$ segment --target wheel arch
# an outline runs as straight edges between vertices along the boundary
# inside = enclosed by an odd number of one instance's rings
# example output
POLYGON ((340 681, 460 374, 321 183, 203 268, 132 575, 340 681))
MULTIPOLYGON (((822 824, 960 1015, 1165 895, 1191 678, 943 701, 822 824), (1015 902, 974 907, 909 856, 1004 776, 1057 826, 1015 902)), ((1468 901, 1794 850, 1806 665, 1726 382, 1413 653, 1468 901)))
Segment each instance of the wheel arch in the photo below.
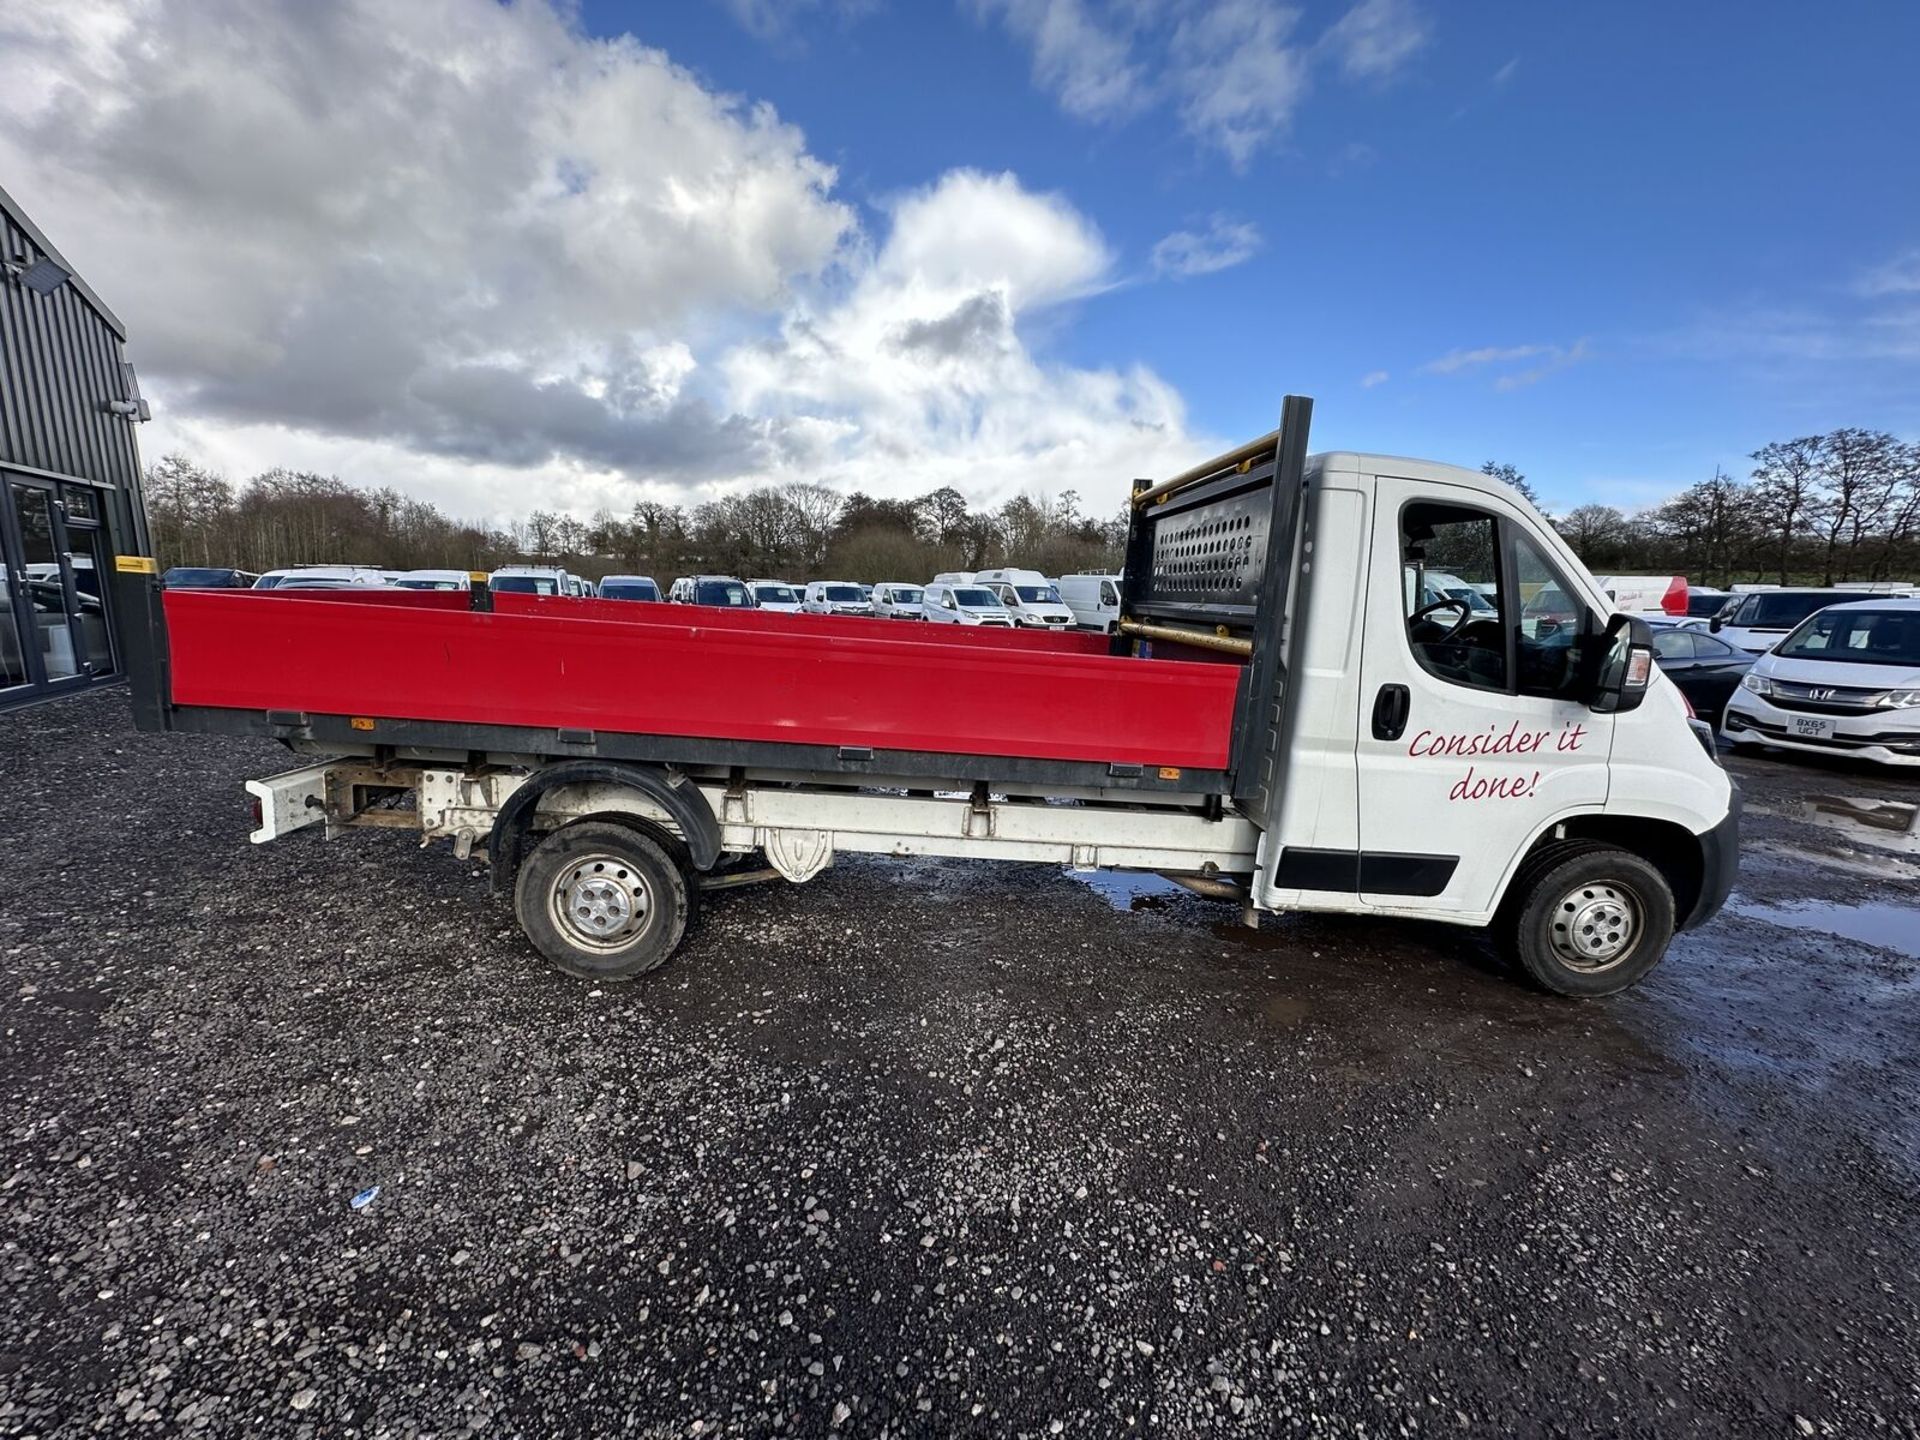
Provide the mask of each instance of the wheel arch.
POLYGON ((1568 841, 1587 841, 1613 846, 1644 858, 1661 873, 1674 897, 1675 913, 1685 929, 1693 920, 1707 885, 1707 865, 1701 838, 1677 822, 1649 816, 1585 813, 1565 817, 1545 826, 1518 860, 1504 881, 1499 905, 1503 910, 1514 899, 1514 882, 1542 852, 1568 841))
MULTIPOLYGON (((606 760, 581 759, 556 762, 536 770, 514 791, 497 813, 487 841, 491 889, 498 894, 511 890, 526 851, 541 796, 561 786, 580 784, 601 784, 631 788, 659 806, 673 821, 680 835, 665 837, 684 851, 693 870, 707 871, 717 863, 721 849, 721 828, 705 798, 687 777, 659 768, 606 760)), ((636 815, 610 814, 592 818, 614 820, 659 837, 662 832, 636 815)))

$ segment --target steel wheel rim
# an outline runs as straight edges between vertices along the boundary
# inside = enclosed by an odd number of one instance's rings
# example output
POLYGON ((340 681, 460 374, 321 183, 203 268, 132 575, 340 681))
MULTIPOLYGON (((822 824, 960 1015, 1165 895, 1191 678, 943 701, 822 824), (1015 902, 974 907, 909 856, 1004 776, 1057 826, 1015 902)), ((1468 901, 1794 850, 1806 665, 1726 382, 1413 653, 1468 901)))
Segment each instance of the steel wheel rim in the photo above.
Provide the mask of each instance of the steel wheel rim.
POLYGON ((1632 953, 1645 927, 1640 902, 1632 890, 1614 881, 1594 881, 1571 887, 1556 903, 1550 917, 1549 940, 1556 957, 1572 968, 1588 973, 1599 973, 1617 966, 1632 953))
POLYGON ((609 953, 625 949, 650 926, 654 911, 652 886, 631 862, 609 854, 593 854, 571 863, 562 870, 548 891, 548 916, 571 944, 592 952, 609 953))

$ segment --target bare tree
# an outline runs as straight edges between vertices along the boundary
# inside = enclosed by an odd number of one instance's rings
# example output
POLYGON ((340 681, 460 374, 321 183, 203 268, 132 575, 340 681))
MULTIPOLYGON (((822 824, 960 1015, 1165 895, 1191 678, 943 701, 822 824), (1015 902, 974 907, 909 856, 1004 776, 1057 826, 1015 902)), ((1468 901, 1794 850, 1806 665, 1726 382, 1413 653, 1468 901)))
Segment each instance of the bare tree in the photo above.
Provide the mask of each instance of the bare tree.
POLYGON ((1779 584, 1787 584, 1796 541, 1809 528, 1820 506, 1819 469, 1826 444, 1825 436, 1809 436, 1768 444, 1750 455, 1756 464, 1753 474, 1755 499, 1771 539, 1779 584))

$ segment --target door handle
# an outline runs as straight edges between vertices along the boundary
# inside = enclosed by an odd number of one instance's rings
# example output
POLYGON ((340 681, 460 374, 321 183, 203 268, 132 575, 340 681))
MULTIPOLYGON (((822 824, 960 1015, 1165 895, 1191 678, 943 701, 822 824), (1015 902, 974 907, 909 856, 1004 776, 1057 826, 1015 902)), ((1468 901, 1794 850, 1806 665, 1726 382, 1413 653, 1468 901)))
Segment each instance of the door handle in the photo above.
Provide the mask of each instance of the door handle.
POLYGON ((1372 734, 1378 740, 1397 741, 1403 733, 1410 712, 1410 693, 1407 686, 1399 684, 1384 684, 1377 693, 1372 716, 1372 734))

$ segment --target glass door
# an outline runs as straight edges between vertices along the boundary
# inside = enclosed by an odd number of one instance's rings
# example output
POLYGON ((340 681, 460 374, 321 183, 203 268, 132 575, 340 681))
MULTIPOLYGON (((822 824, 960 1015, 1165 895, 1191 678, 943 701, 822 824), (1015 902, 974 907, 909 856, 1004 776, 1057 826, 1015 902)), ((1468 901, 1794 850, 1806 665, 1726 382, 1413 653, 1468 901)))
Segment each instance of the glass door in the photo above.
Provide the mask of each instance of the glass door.
POLYGON ((29 665, 37 655, 42 683, 53 685, 90 675, 88 632, 75 586, 64 526, 51 486, 10 478, 9 487, 19 540, 17 573, 10 587, 16 634, 29 665))

